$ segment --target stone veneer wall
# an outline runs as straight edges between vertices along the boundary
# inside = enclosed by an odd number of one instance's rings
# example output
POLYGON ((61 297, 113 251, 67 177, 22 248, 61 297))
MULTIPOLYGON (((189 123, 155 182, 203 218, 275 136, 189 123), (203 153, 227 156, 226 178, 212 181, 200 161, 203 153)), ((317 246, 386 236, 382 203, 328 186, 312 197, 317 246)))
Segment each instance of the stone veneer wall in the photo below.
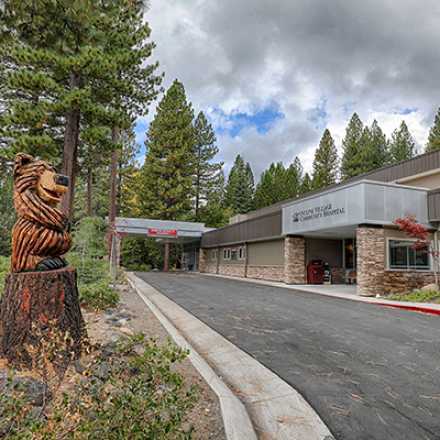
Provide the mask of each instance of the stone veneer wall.
POLYGON ((384 274, 384 284, 383 293, 387 294, 395 294, 406 293, 424 286, 435 282, 435 278, 432 272, 403 271, 386 270, 384 274))
POLYGON ((217 273, 217 262, 215 261, 209 261, 206 265, 206 267, 205 272, 210 273, 217 273))
POLYGON ((207 270, 208 266, 208 249, 206 249, 200 248, 199 255, 199 262, 198 266, 199 270, 201 273, 209 271, 207 270))
POLYGON ((285 238, 284 255, 284 282, 287 284, 306 284, 305 252, 305 241, 304 237, 294 236, 288 236, 285 238))
POLYGON ((219 266, 219 274, 224 275, 241 277, 245 277, 245 264, 227 264, 221 263, 219 266))
POLYGON ((284 266, 276 265, 249 265, 247 269, 247 278, 261 279, 271 281, 284 281, 284 266))
POLYGON ((364 296, 373 296, 384 293, 385 252, 385 237, 383 228, 365 226, 357 227, 356 235, 357 243, 357 294, 364 296))

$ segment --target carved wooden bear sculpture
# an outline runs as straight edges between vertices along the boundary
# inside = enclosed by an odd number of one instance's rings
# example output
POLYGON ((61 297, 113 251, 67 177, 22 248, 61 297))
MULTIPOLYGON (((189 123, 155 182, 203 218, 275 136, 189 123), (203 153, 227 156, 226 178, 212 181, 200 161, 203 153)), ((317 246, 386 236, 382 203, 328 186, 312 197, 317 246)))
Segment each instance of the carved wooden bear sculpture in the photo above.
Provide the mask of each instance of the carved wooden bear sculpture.
POLYGON ((13 229, 12 236, 12 253, 11 264, 12 272, 35 271, 41 271, 57 269, 68 265, 62 257, 69 249, 71 245, 71 237, 68 229, 68 220, 57 207, 68 186, 68 178, 57 174, 52 166, 44 161, 35 159, 29 155, 20 153, 15 157, 14 172, 14 204, 18 219, 13 229))

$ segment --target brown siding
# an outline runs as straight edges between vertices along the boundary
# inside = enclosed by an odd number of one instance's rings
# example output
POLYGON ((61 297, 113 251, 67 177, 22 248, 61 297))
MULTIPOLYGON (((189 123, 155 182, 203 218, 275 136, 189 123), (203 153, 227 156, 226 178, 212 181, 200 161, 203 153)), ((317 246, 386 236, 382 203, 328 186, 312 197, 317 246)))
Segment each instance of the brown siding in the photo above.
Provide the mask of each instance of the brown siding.
POLYGON ((226 227, 205 233, 202 238, 201 247, 210 247, 222 244, 237 243, 261 239, 273 237, 277 237, 281 235, 281 211, 270 214, 269 215, 238 223, 226 226, 226 227))

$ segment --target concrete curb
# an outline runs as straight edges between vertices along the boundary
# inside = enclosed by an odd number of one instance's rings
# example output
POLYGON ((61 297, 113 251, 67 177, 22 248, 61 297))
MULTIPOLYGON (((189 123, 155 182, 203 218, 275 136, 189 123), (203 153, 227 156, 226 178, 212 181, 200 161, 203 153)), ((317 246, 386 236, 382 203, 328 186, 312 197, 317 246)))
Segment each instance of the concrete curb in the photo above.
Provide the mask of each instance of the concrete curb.
MULTIPOLYGON (((221 408, 225 433, 228 440, 241 440, 246 439, 253 440, 257 439, 252 423, 246 410, 243 404, 232 392, 216 374, 212 369, 163 314, 155 304, 142 293, 141 288, 144 290, 137 281, 134 275, 127 273, 127 277, 130 284, 147 306, 158 319, 177 345, 184 349, 189 350, 189 358, 192 364, 201 375, 218 397, 221 408)), ((155 294, 149 287, 147 294, 150 297, 155 294)))
MULTIPOLYGON (((159 312, 165 320, 167 330, 170 325, 175 330, 171 334, 176 341, 175 336, 184 340, 188 340, 197 352, 191 351, 197 359, 203 361, 197 353, 201 355, 226 382, 242 400, 251 418, 259 438, 266 440, 335 440, 327 427, 318 415, 299 393, 275 374, 195 317, 132 273, 127 273, 127 278, 133 287, 155 314, 159 312), (183 338, 179 334, 176 329, 182 334, 183 338)), ((234 438, 242 440, 254 439, 255 437, 243 435, 234 438)), ((230 419, 224 422, 232 425, 237 422, 236 413, 234 421, 230 413, 230 419)), ((211 384, 212 376, 207 375, 206 380, 211 384)), ((211 369, 212 374, 217 377, 211 369)))
POLYGON ((435 315, 440 315, 440 304, 426 303, 419 303, 399 301, 389 300, 382 298, 371 297, 355 295, 347 293, 326 292, 315 290, 309 287, 305 287, 301 285, 289 285, 279 282, 247 278, 236 277, 224 275, 207 273, 200 273, 201 276, 215 277, 263 285, 291 290, 306 293, 353 301, 361 302, 378 306, 397 308, 404 310, 435 315))

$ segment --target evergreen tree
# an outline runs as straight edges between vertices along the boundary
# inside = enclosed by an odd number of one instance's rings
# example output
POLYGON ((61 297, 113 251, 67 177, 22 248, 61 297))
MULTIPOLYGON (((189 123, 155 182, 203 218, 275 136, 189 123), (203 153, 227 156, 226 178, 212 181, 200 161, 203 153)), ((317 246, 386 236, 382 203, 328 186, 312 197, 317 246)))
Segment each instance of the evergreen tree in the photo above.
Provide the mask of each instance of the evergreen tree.
POLYGON ((10 255, 11 249, 11 232, 15 219, 13 203, 13 180, 11 172, 12 164, 4 160, 0 159, 0 255, 5 256, 10 255))
POLYGON ((262 173, 260 180, 256 188, 254 200, 256 209, 271 205, 272 204, 298 196, 302 177, 302 166, 298 157, 296 157, 293 163, 286 169, 282 163, 272 163, 267 170, 262 173))
POLYGON ((129 125, 132 112, 146 107, 157 92, 156 88, 161 78, 154 75, 157 64, 148 65, 146 61, 155 45, 148 41, 150 31, 148 25, 142 22, 144 2, 135 0, 117 0, 110 2, 32 0, 5 0, 1 14, 2 31, 0 49, 1 78, 7 84, 4 97, 5 110, 1 114, 2 138, 10 139, 8 154, 12 155, 19 150, 50 159, 59 164, 62 151, 63 172, 69 176, 71 181, 68 192, 63 201, 63 209, 70 216, 72 207, 81 134, 103 146, 114 123, 129 125))
POLYGON ((286 194, 286 199, 295 197, 299 196, 301 189, 301 183, 303 179, 303 168, 300 159, 296 156, 293 162, 287 169, 286 194))
POLYGON ((338 159, 336 147, 333 139, 328 129, 326 129, 323 134, 318 149, 316 150, 313 165, 313 178, 312 183, 313 189, 318 189, 326 187, 337 182, 336 181, 338 172, 338 159))
POLYGON ((306 172, 302 181, 300 188, 300 195, 303 195, 311 191, 312 191, 312 180, 310 177, 309 173, 306 172))
POLYGON ((343 154, 341 162, 341 177, 343 181, 362 173, 363 167, 362 148, 361 139, 363 131, 363 124, 358 115, 354 113, 350 120, 346 130, 345 136, 342 142, 343 150, 343 154))
POLYGON ((434 123, 430 130, 429 136, 428 138, 428 142, 426 146, 426 152, 430 152, 440 150, 440 108, 439 108, 435 117, 434 123))
POLYGON ((193 110, 191 105, 187 100, 183 84, 176 79, 168 90, 158 106, 155 117, 151 123, 148 131, 146 144, 147 150, 145 161, 141 174, 140 189, 142 196, 140 200, 140 211, 142 215, 151 218, 170 220, 189 219, 193 194, 192 181, 194 174, 195 156, 194 158, 195 133, 193 125, 193 110))
POLYGON ((413 158, 414 157, 415 151, 415 143, 413 138, 410 133, 405 121, 402 121, 400 127, 393 132, 391 141, 390 146, 390 154, 391 162, 395 163, 413 158))
POLYGON ((228 224, 229 219, 233 214, 232 210, 228 207, 225 206, 225 179, 223 171, 221 170, 218 177, 215 181, 215 185, 211 185, 208 190, 206 200, 207 198, 207 203, 200 207, 199 217, 199 221, 203 222, 206 226, 218 228, 228 224))
POLYGON ((367 144, 363 145, 364 161, 367 164, 363 172, 367 172, 371 170, 379 168, 385 165, 389 162, 389 150, 388 152, 389 145, 386 137, 376 120, 374 120, 369 130, 369 134, 367 137, 367 144))
POLYGON ((225 191, 225 206, 229 207, 234 214, 246 213, 253 209, 254 183, 253 174, 249 163, 245 163, 243 158, 238 154, 231 169, 225 191))
POLYGON ((215 187, 221 184, 222 177, 224 182, 224 177, 221 172, 223 163, 216 163, 212 161, 219 150, 216 144, 216 137, 212 127, 207 120, 203 112, 199 112, 194 124, 196 141, 195 146, 195 165, 193 181, 193 186, 195 194, 195 220, 199 222, 200 216, 200 209, 203 203, 206 203, 209 194, 216 191, 215 187))

